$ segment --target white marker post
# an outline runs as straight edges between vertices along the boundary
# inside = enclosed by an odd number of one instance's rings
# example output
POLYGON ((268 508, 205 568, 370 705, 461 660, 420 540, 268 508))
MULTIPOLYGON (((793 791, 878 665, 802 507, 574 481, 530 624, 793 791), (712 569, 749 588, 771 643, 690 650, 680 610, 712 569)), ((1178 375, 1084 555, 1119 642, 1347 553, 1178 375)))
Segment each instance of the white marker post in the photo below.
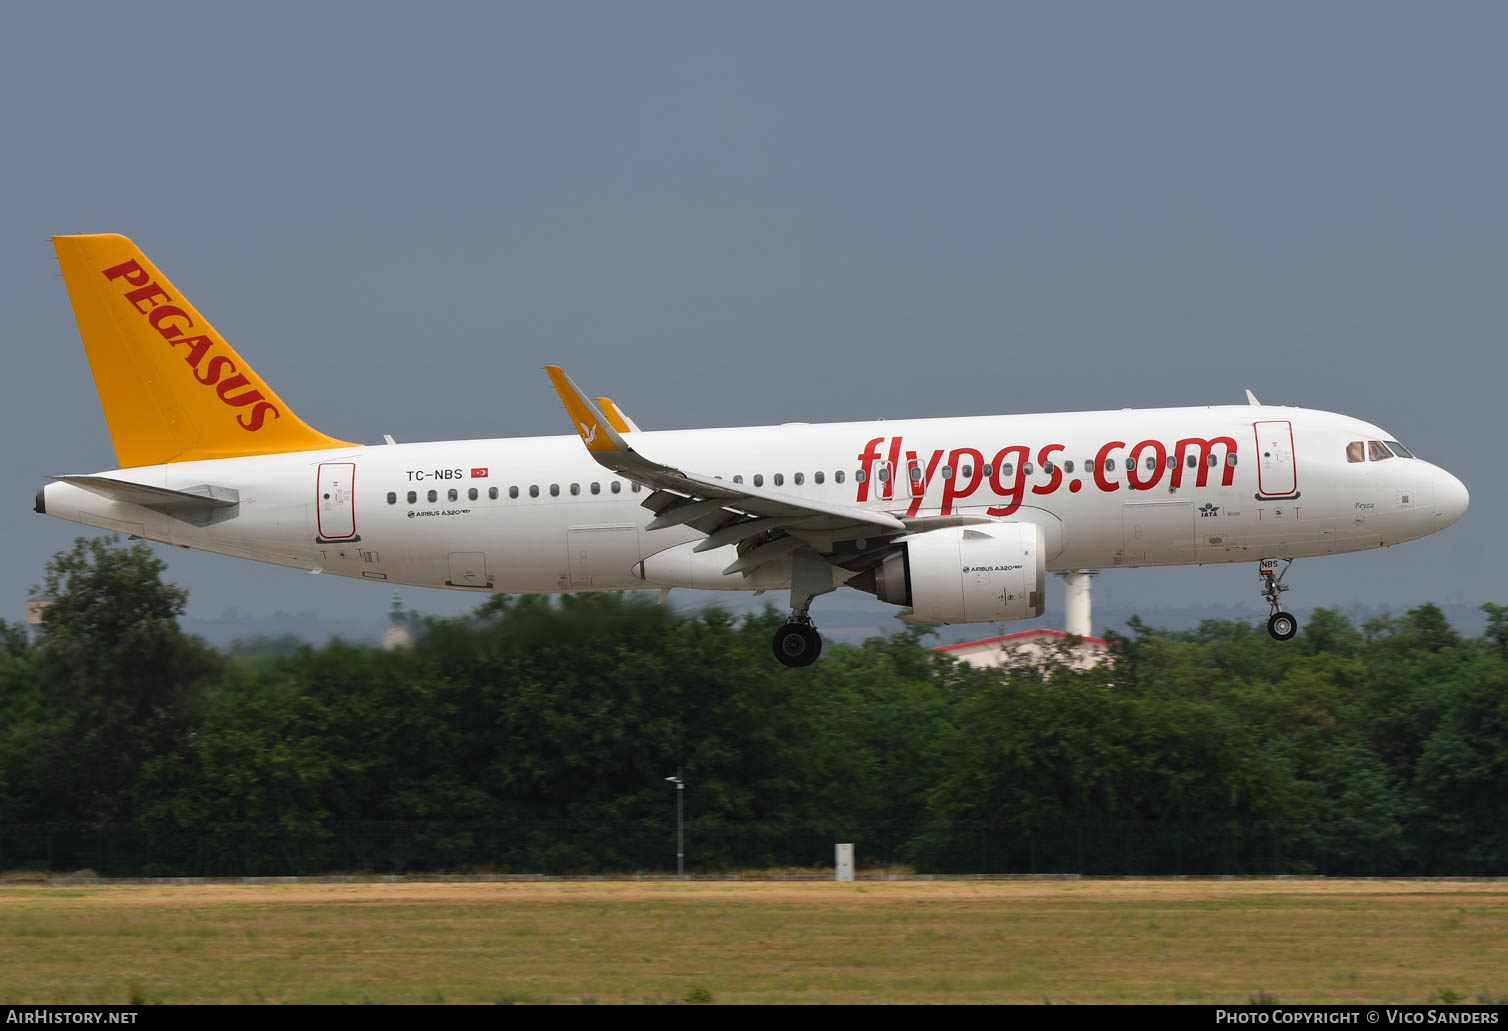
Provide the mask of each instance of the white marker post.
POLYGON ((839 843, 835 847, 836 880, 840 882, 850 882, 854 880, 854 847, 852 843, 839 843))

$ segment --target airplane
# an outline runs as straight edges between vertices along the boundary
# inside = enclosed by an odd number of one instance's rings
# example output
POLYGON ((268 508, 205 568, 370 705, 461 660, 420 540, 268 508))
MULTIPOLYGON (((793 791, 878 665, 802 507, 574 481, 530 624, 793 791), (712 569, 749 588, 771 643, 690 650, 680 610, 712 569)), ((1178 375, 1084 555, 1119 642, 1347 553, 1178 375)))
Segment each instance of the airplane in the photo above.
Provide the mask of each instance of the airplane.
POLYGON ((1040 616, 1049 571, 1255 561, 1273 638, 1291 640, 1299 625, 1280 603, 1294 559, 1386 547, 1442 530, 1467 511, 1469 492, 1456 476, 1416 456, 1376 424, 1324 411, 1263 405, 1248 391, 1245 405, 657 431, 640 429, 609 397, 591 398, 558 366, 546 370, 570 418, 574 435, 362 446, 328 436, 302 421, 127 237, 108 235, 56 236, 53 241, 119 464, 114 470, 56 476, 36 493, 34 511, 138 538, 310 571, 373 581, 487 593, 546 593, 636 589, 789 590, 791 615, 771 641, 775 658, 793 668, 815 662, 823 644, 809 614, 813 599, 846 586, 906 609, 901 618, 932 624, 1008 621, 1040 616))

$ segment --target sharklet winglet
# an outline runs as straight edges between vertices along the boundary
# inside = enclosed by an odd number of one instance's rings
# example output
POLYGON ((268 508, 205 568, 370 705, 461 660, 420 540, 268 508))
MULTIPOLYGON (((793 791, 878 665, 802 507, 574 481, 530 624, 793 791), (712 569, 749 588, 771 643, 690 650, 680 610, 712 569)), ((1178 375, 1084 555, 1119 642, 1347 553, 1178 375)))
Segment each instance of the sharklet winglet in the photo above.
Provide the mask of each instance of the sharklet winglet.
POLYGON ((590 452, 633 452, 610 422, 597 407, 560 367, 547 365, 546 370, 579 435, 590 452))
POLYGON ((615 430, 621 433, 638 432, 640 428, 627 415, 617 403, 607 396, 599 396, 596 400, 599 408, 607 418, 615 430))

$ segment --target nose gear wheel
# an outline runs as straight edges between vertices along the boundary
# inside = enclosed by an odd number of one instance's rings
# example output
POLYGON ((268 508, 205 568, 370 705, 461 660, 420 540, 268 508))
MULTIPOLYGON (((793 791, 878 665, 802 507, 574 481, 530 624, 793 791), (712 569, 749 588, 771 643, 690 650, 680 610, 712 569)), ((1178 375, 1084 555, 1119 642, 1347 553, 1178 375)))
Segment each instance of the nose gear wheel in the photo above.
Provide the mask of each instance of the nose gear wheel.
POLYGON ((1277 641, 1288 641, 1296 635, 1298 628, 1298 621, 1291 613, 1281 610, 1280 595, 1291 587, 1282 582, 1294 560, 1290 559, 1263 559, 1259 564, 1259 574, 1262 584, 1261 594, 1270 606, 1271 614, 1268 623, 1268 633, 1277 641), (1279 561, 1284 563, 1280 572, 1277 567, 1279 561))

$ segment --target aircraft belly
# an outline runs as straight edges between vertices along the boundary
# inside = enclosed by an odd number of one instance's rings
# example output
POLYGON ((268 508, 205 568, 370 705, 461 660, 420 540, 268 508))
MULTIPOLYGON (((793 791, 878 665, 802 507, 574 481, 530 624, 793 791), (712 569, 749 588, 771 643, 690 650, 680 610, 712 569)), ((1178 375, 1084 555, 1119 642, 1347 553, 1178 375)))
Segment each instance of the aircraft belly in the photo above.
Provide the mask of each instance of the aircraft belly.
POLYGON ((309 513, 306 505, 272 506, 243 502, 242 509, 234 519, 202 528, 168 520, 164 536, 154 538, 164 542, 212 552, 288 566, 312 568, 318 565, 319 553, 305 523, 309 513))
POLYGON ((641 584, 631 571, 639 559, 638 526, 631 522, 585 523, 571 526, 567 529, 570 588, 574 590, 607 589, 620 589, 641 584))
POLYGON ((1323 553, 1325 545, 1334 541, 1333 526, 1329 520, 1315 517, 1315 513, 1305 512, 1305 506, 1291 502, 1253 499, 1245 523, 1249 546, 1264 554, 1294 555, 1301 551, 1307 554, 1323 553))
MULTIPOLYGON (((389 503, 385 492, 376 491, 364 497, 358 495, 354 531, 359 540, 326 542, 316 545, 317 565, 334 574, 443 588, 532 593, 631 588, 642 585, 631 572, 640 557, 639 536, 644 511, 625 498, 612 501, 488 498, 427 501, 421 491, 417 502, 408 502, 400 490, 389 503)), ((373 469, 370 481, 394 480, 373 469)))
POLYGON ((80 523, 132 537, 149 537, 147 529, 143 522, 135 521, 109 509, 127 507, 125 506, 98 506, 98 511, 80 508, 74 518, 80 523))

